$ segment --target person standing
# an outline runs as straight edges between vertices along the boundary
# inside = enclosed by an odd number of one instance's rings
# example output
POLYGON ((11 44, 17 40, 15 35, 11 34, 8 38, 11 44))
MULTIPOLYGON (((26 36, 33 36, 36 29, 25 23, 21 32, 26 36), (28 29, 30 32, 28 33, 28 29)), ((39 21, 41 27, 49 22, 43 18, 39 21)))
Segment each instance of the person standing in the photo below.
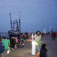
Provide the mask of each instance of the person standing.
POLYGON ((48 53, 46 46, 46 44, 42 44, 40 51, 40 57, 47 57, 48 53))
POLYGON ((36 53, 39 52, 40 52, 40 44, 41 36, 40 31, 37 31, 35 35, 35 39, 36 45, 36 53))
POLYGON ((53 40, 55 40, 56 34, 55 32, 52 32, 52 36, 51 34, 53 40))
POLYGON ((10 45, 13 51, 14 49, 15 51, 15 47, 16 41, 14 36, 12 36, 10 40, 10 45))

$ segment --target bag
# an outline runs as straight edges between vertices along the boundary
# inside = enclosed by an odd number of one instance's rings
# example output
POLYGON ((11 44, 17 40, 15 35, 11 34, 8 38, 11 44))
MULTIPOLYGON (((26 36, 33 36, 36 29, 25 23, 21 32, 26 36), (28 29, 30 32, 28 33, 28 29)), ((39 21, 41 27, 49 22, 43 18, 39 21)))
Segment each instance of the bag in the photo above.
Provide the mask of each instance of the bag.
POLYGON ((14 48, 16 49, 17 48, 17 44, 15 44, 14 48))
POLYGON ((40 41, 36 41, 36 46, 40 45, 40 41))
POLYGON ((37 57, 40 57, 40 53, 38 51, 37 53, 37 57))

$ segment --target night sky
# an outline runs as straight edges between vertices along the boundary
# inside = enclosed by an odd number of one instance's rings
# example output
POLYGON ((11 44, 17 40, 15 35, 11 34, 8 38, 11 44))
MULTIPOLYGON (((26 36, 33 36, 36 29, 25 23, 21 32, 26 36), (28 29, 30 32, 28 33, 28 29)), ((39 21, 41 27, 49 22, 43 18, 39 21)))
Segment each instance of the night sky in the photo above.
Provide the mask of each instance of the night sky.
POLYGON ((57 0, 0 0, 0 32, 8 32, 9 29, 10 31, 10 21, 9 14, 11 11, 12 17, 13 22, 16 18, 18 21, 19 17, 19 9, 20 11, 21 25, 21 31, 24 32, 34 32, 38 30, 43 31, 45 29, 47 32, 51 30, 55 30, 53 31, 57 30, 57 0))

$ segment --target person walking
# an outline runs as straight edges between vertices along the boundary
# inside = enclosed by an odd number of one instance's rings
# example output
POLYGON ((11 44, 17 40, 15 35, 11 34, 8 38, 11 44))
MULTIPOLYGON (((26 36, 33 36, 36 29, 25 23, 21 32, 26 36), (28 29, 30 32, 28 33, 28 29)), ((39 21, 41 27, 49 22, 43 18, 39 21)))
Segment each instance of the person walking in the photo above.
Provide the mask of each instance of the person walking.
POLYGON ((2 41, 2 42, 4 45, 5 47, 5 51, 6 49, 8 55, 10 52, 10 40, 5 37, 4 38, 2 41))

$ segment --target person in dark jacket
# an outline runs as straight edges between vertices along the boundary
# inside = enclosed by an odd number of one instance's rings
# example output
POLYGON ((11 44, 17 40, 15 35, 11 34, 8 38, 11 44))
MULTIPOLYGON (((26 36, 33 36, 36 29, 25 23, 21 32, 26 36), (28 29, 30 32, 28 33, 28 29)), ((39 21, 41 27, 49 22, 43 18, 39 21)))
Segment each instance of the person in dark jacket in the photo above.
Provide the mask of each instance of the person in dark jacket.
POLYGON ((15 51, 15 45, 16 43, 15 38, 16 37, 12 36, 10 41, 10 45, 13 51, 14 49, 15 51))
POLYGON ((47 57, 48 52, 47 51, 46 44, 42 44, 40 52, 40 57, 47 57))
POLYGON ((5 47, 2 43, 0 38, 0 57, 1 57, 1 53, 3 53, 5 49, 5 47))

